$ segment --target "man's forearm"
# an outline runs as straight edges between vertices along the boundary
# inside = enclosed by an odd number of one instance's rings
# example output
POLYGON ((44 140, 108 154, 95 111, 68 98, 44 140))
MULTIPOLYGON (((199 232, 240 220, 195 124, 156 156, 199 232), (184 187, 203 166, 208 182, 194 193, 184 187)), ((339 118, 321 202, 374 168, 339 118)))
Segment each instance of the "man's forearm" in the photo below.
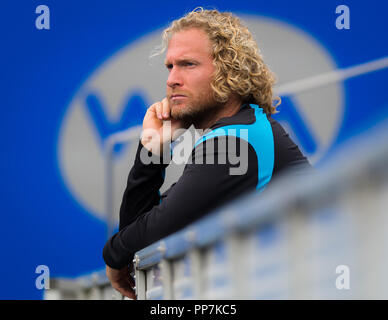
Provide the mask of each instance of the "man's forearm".
POLYGON ((254 190, 257 183, 257 161, 256 154, 253 148, 248 148, 250 163, 247 172, 242 175, 230 175, 230 170, 233 165, 228 160, 226 164, 219 164, 217 156, 226 152, 218 152, 217 142, 212 153, 215 164, 198 163, 200 158, 206 157, 205 149, 202 144, 196 148, 195 157, 191 164, 186 165, 184 172, 178 181, 162 195, 162 201, 153 206, 149 211, 143 213, 130 224, 126 226, 108 241, 104 249, 104 259, 110 267, 118 269, 130 262, 135 252, 168 235, 181 229, 213 209, 231 200, 249 190, 254 190))
POLYGON ((164 181, 164 171, 168 164, 163 164, 162 159, 159 157, 149 153, 150 160, 151 160, 149 164, 144 164, 141 158, 141 153, 148 153, 141 143, 139 142, 134 164, 128 176, 127 185, 123 197, 120 209, 120 220, 119 229, 121 230, 135 220, 142 214, 148 211, 160 202, 160 195, 159 190, 164 181))

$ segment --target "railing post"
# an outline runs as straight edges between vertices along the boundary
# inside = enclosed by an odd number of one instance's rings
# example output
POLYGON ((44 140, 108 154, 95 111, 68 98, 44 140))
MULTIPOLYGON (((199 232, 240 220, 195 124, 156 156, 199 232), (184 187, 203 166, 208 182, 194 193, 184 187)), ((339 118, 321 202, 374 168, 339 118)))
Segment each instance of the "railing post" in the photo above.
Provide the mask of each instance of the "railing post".
POLYGON ((133 261, 135 273, 135 282, 136 284, 135 291, 138 300, 145 300, 146 298, 146 282, 145 271, 138 269, 139 265, 139 258, 136 254, 135 257, 133 261))

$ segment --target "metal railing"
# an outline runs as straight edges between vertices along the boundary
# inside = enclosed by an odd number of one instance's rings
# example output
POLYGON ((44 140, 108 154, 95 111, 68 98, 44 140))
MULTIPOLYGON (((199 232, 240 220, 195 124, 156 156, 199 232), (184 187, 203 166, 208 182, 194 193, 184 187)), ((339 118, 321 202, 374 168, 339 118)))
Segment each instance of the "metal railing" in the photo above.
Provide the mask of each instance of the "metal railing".
POLYGON ((121 300, 122 296, 112 288, 105 274, 105 270, 99 270, 89 274, 80 276, 72 279, 66 278, 60 278, 50 279, 50 283, 49 288, 44 291, 43 299, 46 300, 121 300))
MULTIPOLYGON (((357 140, 317 173, 308 177, 286 176, 276 181, 271 188, 260 194, 250 194, 218 210, 178 232, 136 253, 135 258, 136 292, 139 299, 307 299, 311 298, 350 299, 388 298, 388 253, 388 146, 385 142, 388 135, 388 124, 378 132, 357 140)), ((45 299, 123 299, 120 295, 111 288, 103 271, 71 280, 55 279, 50 283, 50 290, 46 290, 45 299)))
POLYGON ((265 194, 251 194, 219 210, 182 230, 140 251, 135 255, 136 285, 138 299, 308 299, 322 298, 341 299, 388 298, 388 252, 388 150, 388 146, 385 142, 388 130, 383 130, 379 134, 369 135, 365 144, 358 140, 359 148, 349 148, 318 173, 308 177, 283 177, 265 194))
MULTIPOLYGON (((387 170, 385 166, 388 156, 385 140, 387 130, 378 133, 365 135, 366 143, 357 142, 348 148, 338 160, 315 176, 302 180, 286 177, 262 197, 252 194, 216 212, 176 234, 137 253, 135 261, 138 299, 207 298, 314 297, 388 297, 383 285, 388 283, 382 270, 387 269, 388 260, 384 251, 387 246, 387 213, 388 203, 387 170), (332 282, 342 276, 341 270, 350 270, 351 289, 333 289, 332 282), (329 286, 325 292, 317 283, 324 283, 329 286), (321 255, 317 252, 326 252, 327 256, 321 255), (337 258, 329 253, 336 252, 337 258)), ((102 270, 74 279, 52 279, 51 289, 46 291, 45 298, 117 299, 122 296, 114 293, 102 270)), ((388 68, 388 56, 374 61, 289 83, 276 88, 277 95, 290 95, 331 83, 388 68)), ((118 143, 130 143, 139 139, 141 128, 135 127, 111 136, 106 142, 106 187, 107 237, 111 236, 117 223, 113 203, 113 148, 118 143)))

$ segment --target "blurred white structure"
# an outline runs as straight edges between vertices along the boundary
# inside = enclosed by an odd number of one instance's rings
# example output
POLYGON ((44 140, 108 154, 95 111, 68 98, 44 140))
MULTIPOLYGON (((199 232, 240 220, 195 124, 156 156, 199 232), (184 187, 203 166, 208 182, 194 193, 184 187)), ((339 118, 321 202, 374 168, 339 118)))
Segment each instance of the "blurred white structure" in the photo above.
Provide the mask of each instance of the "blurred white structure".
MULTIPOLYGON (((388 299, 388 181, 388 145, 385 140, 388 135, 388 124, 356 140, 316 173, 308 176, 284 176, 274 182, 270 189, 261 194, 252 193, 222 208, 180 231, 140 251, 135 255, 136 287, 138 299, 388 299)), ((58 280, 50 284, 51 289, 46 291, 45 299, 109 299, 122 297, 113 291, 102 272, 70 281, 58 280)))
MULTIPOLYGON (((286 176, 280 179, 261 195, 253 193, 220 209, 181 231, 146 248, 137 253, 134 261, 136 273, 136 291, 139 299, 388 299, 388 253, 388 152, 388 122, 374 131, 370 132, 352 142, 324 168, 312 176, 286 176)), ((52 279, 44 299, 123 299, 121 295, 113 290, 105 275, 105 271, 101 270, 75 279, 52 279)), ((291 95, 388 68, 388 56, 344 69, 339 69, 282 85, 274 89, 278 95, 291 95)), ((106 140, 106 204, 108 237, 112 235, 117 218, 113 203, 113 149, 116 144, 138 141, 142 127, 134 127, 125 131, 114 134, 106 140)), ((170 176, 177 178, 184 167, 171 165, 170 176)), ((166 188, 173 181, 169 181, 161 187, 166 188)))
POLYGON ((388 130, 383 130, 377 134, 368 135, 364 141, 358 140, 358 147, 351 146, 318 173, 309 177, 284 177, 266 193, 260 195, 254 194, 242 198, 183 230, 137 253, 135 261, 138 299, 382 299, 388 299, 388 272, 388 168, 388 146, 385 142, 388 130))

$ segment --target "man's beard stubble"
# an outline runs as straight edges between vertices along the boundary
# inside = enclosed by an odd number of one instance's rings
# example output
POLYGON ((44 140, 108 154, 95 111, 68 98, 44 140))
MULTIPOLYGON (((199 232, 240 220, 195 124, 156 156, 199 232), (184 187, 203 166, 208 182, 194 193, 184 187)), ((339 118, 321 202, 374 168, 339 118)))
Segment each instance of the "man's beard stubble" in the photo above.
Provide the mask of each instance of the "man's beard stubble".
POLYGON ((214 99, 212 92, 206 95, 204 94, 196 99, 189 98, 185 105, 179 102, 175 103, 170 100, 171 112, 172 118, 183 121, 187 123, 192 124, 198 129, 200 128, 202 123, 206 122, 207 119, 211 119, 211 117, 215 114, 223 107, 224 107, 224 103, 221 103, 214 99))

